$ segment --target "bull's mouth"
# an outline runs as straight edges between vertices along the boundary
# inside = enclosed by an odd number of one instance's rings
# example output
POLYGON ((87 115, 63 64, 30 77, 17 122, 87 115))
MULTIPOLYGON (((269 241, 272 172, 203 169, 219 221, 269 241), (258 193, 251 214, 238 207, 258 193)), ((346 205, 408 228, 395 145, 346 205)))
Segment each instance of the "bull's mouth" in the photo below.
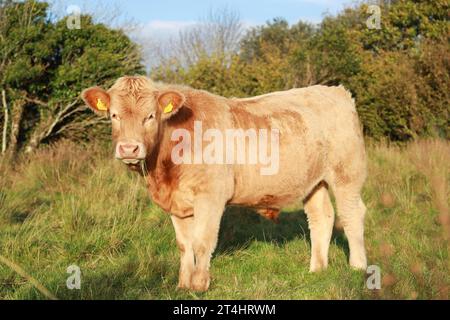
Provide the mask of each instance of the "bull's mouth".
POLYGON ((123 163, 127 164, 128 165, 133 164, 131 165, 135 165, 141 162, 144 159, 121 159, 123 163))

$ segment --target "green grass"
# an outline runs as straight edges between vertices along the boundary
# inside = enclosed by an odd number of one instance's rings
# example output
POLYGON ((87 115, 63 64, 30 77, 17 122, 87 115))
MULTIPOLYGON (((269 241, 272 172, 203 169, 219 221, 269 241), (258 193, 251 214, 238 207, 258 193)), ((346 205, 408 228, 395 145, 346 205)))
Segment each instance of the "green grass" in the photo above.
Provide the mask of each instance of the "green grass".
MULTIPOLYGON (((308 273, 310 253, 309 232, 302 207, 293 207, 282 213, 279 225, 268 221, 247 210, 232 208, 225 213, 222 223, 219 244, 212 261, 212 283, 209 291, 202 294, 177 290, 178 258, 174 232, 168 215, 151 203, 141 177, 127 171, 123 165, 113 160, 109 152, 96 147, 87 146, 89 153, 81 146, 64 143, 20 159, 14 169, 4 160, 0 164, 0 255, 14 262, 60 299, 378 299, 448 299, 450 289, 448 194, 450 146, 446 141, 416 143, 404 148, 375 145, 369 147, 369 176, 363 194, 368 210, 366 221, 366 238, 369 264, 379 265, 382 272, 382 290, 370 291, 365 286, 366 273, 350 270, 348 263, 348 248, 346 239, 339 227, 335 229, 330 250, 330 265, 326 271, 315 274, 308 273), (81 290, 66 289, 67 266, 77 264, 82 272, 81 290)), ((46 299, 30 281, 5 264, 0 263, 0 299, 46 299)))

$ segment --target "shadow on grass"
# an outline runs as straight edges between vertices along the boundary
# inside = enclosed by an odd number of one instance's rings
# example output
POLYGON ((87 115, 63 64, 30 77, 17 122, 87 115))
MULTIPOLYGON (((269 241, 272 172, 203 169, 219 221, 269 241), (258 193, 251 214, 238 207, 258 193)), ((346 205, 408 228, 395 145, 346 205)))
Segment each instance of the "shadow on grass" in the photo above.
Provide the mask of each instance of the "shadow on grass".
POLYGON ((15 224, 20 224, 24 222, 31 214, 29 211, 13 211, 10 215, 9 217, 10 223, 15 224))
POLYGON ((161 289, 165 287, 164 278, 170 278, 169 286, 176 287, 176 279, 165 271, 170 270, 173 266, 165 261, 152 261, 152 268, 150 268, 140 275, 136 274, 138 270, 138 264, 133 261, 120 265, 113 269, 104 269, 97 271, 94 270, 84 271, 82 275, 82 281, 81 290, 70 290, 61 285, 57 294, 59 299, 105 300, 126 299, 139 299, 145 292, 151 296, 161 296, 161 289))
MULTIPOLYGON (((235 207, 228 207, 223 216, 220 231, 218 246, 216 252, 217 254, 228 253, 241 249, 245 249, 249 247, 252 241, 270 242, 278 246, 282 246, 288 242, 295 240, 306 240, 310 245, 310 235, 306 216, 304 210, 298 210, 290 212, 282 212, 279 217, 279 223, 275 223, 261 216, 250 209, 235 207)), ((348 244, 345 236, 342 231, 334 229, 331 243, 333 243, 342 249, 348 258, 349 254, 348 244)))

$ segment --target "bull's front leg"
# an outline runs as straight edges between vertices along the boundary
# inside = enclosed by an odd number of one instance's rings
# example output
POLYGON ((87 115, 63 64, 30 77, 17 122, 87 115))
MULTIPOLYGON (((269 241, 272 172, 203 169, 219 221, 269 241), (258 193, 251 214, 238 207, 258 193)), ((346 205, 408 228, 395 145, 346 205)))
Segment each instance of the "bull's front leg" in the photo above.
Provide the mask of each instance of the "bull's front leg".
POLYGON ((175 229, 177 246, 178 246, 180 253, 180 262, 179 277, 178 288, 190 289, 191 285, 191 280, 192 274, 194 270, 194 261, 193 240, 194 218, 192 217, 180 218, 176 216, 172 215, 171 217, 174 228, 175 229))
POLYGON ((205 291, 209 288, 210 280, 209 268, 211 256, 217 245, 220 223, 223 213, 225 205, 225 201, 211 195, 200 195, 202 196, 197 196, 194 202, 194 223, 193 246, 195 257, 195 269, 192 275, 191 282, 191 289, 198 291, 205 291))

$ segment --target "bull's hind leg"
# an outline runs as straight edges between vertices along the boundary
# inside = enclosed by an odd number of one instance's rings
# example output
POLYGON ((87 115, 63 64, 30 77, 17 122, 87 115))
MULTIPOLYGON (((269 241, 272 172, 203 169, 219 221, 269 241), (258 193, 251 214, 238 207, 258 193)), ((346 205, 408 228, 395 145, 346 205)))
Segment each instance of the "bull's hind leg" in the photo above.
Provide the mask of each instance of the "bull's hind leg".
POLYGON ((217 245, 220 223, 226 202, 221 199, 217 199, 210 195, 205 195, 196 197, 194 205, 194 226, 193 245, 195 257, 195 269, 191 279, 191 289, 198 291, 205 291, 209 288, 210 280, 209 268, 211 256, 217 245))
POLYGON ((179 277, 178 288, 190 289, 191 284, 191 277, 194 270, 194 254, 192 240, 192 233, 194 222, 194 217, 181 218, 171 215, 172 222, 176 233, 176 240, 180 253, 180 262, 179 277))
POLYGON ((344 186, 338 186, 335 187, 334 193, 336 198, 337 211, 349 244, 350 254, 349 264, 356 269, 367 269, 367 263, 364 242, 364 219, 366 208, 360 196, 360 188, 356 188, 352 185, 344 186))
POLYGON ((334 212, 326 184, 321 182, 304 201, 304 208, 307 215, 311 239, 311 250, 310 271, 313 272, 321 270, 326 268, 328 264, 328 253, 334 222, 334 212))

